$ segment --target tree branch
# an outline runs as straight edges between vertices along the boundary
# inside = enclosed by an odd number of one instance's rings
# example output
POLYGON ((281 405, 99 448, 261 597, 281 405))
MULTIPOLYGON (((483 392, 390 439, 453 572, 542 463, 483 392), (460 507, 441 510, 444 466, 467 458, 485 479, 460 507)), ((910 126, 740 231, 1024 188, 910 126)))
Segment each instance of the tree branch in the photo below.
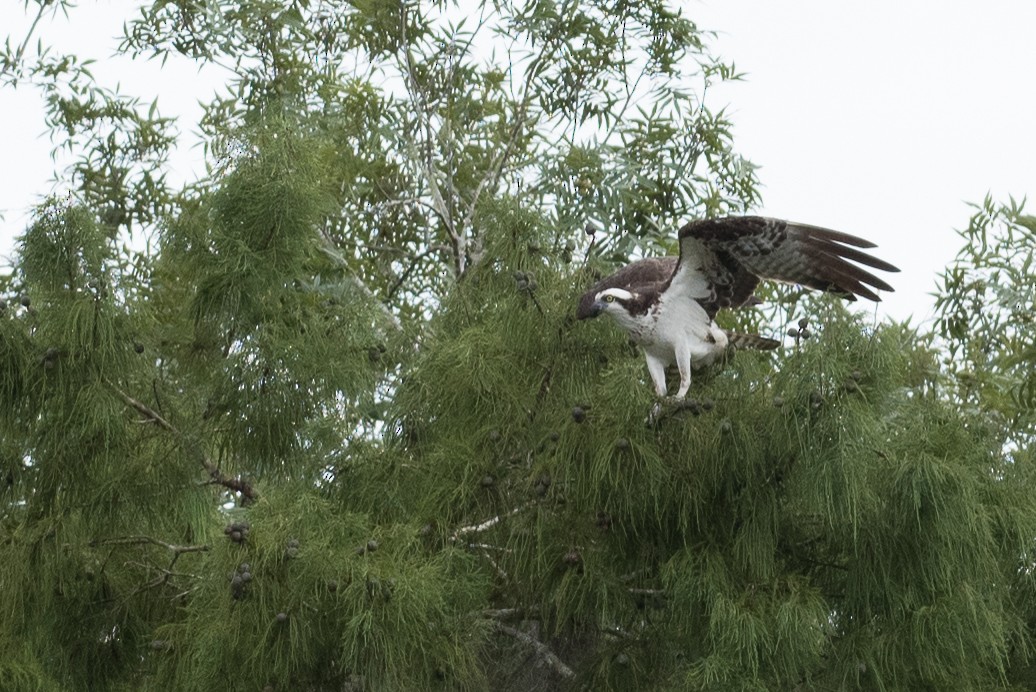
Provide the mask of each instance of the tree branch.
POLYGON ((535 503, 530 502, 519 506, 504 514, 498 515, 476 525, 471 525, 458 528, 449 539, 452 542, 456 542, 463 536, 474 533, 479 533, 488 530, 506 518, 513 516, 530 507, 535 503))
POLYGON ((575 677, 575 672, 560 659, 547 645, 530 635, 517 629, 504 624, 499 621, 494 620, 494 628, 499 632, 511 636, 531 648, 556 672, 564 678, 570 679, 575 677))
MULTIPOLYGON (((235 492, 239 493, 249 501, 257 499, 260 495, 249 482, 239 477, 235 478, 226 476, 208 457, 202 449, 195 447, 194 451, 213 482, 235 492)), ((163 417, 145 404, 128 395, 111 382, 106 380, 106 384, 116 393, 131 407, 141 414, 144 418, 176 436, 181 445, 187 447, 185 436, 181 433, 163 417)))
POLYGON ((206 545, 189 545, 185 546, 172 544, 150 536, 127 536, 124 537, 105 539, 98 541, 91 541, 90 546, 105 545, 130 545, 151 544, 163 547, 170 551, 176 556, 184 553, 197 552, 201 552, 210 550, 210 546, 206 545))

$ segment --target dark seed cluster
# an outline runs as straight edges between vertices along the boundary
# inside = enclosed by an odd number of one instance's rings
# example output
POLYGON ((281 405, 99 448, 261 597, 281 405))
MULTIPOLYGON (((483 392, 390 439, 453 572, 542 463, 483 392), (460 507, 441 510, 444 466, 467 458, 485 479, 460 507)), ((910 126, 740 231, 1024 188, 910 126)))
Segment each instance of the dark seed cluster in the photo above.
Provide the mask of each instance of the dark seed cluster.
POLYGON ((375 346, 371 346, 368 350, 368 360, 373 363, 380 361, 387 349, 384 344, 379 344, 375 346))
POLYGON ((561 252, 561 257, 563 262, 567 264, 571 262, 573 258, 573 253, 575 249, 575 243, 570 239, 566 241, 566 242, 564 247, 561 252))
POLYGON ((366 581, 366 588, 368 597, 372 600, 379 600, 383 602, 387 602, 391 600, 396 586, 396 581, 393 577, 383 580, 373 577, 369 577, 366 581))
POLYGON ((797 329, 793 327, 788 330, 788 336, 794 338, 796 341, 809 339, 812 335, 812 332, 808 329, 809 323, 807 318, 803 317, 798 320, 798 327, 797 329))
POLYGON ((233 543, 241 544, 245 542, 249 533, 250 525, 247 521, 237 521, 229 523, 225 528, 224 532, 230 539, 233 543))
POLYGON ((551 484, 552 480, 549 474, 543 471, 534 482, 533 489, 534 494, 541 497, 546 495, 551 484))
POLYGON ((300 543, 297 538, 290 538, 287 542, 285 553, 285 559, 294 559, 298 555, 300 543))
POLYGON ((248 586, 253 578, 250 563, 241 563, 230 576, 231 590, 231 594, 234 599, 241 599, 246 595, 248 586))
POLYGON ((577 424, 581 424, 586 418, 586 409, 582 406, 576 405, 572 410, 572 418, 577 424))
POLYGON ((50 346, 45 352, 41 359, 41 362, 45 369, 52 369, 56 364, 60 355, 60 351, 56 348, 50 346))
POLYGON ((516 282, 516 287, 519 292, 527 292, 531 293, 535 291, 538 286, 531 273, 520 271, 516 271, 513 275, 516 282))
POLYGON ((374 552, 378 549, 379 545, 378 541, 374 539, 370 539, 365 545, 358 547, 355 551, 357 555, 362 555, 374 552))

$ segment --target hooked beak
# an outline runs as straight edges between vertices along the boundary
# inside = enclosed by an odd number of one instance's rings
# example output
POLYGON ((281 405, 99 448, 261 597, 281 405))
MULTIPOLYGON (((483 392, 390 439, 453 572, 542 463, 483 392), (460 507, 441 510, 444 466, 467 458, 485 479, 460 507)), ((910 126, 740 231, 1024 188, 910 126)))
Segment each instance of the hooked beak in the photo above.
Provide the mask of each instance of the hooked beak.
POLYGON ((604 301, 598 300, 592 303, 587 313, 582 317, 587 318, 592 318, 596 317, 604 311, 607 305, 604 301))

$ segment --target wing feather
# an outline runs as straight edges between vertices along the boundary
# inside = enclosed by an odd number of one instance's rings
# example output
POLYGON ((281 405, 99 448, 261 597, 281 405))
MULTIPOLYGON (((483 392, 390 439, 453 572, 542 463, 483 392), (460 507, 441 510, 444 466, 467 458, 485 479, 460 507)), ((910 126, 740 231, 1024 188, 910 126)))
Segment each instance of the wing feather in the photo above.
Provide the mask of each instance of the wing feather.
POLYGON ((704 220, 689 223, 679 230, 681 257, 671 283, 684 288, 687 281, 677 280, 683 272, 702 271, 709 285, 711 301, 705 308, 712 313, 725 305, 736 306, 748 301, 755 286, 751 280, 767 279, 835 293, 851 300, 861 297, 880 302, 876 290, 893 291, 892 287, 886 282, 858 265, 889 272, 899 272, 896 267, 856 248, 876 247, 870 241, 845 233, 815 226, 762 217, 747 216, 704 220))

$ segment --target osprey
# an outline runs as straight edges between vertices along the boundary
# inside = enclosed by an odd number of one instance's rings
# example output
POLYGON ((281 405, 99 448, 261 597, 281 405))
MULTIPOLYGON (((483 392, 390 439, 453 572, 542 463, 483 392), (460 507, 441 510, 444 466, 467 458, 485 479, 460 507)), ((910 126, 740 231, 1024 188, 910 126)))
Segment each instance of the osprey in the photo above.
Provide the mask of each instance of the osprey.
POLYGON ((880 302, 875 290, 894 291, 888 284, 856 264, 896 273, 899 269, 856 248, 873 248, 875 244, 847 233, 765 217, 744 216, 692 221, 679 229, 679 257, 641 259, 600 280, 582 296, 576 314, 580 320, 608 313, 644 351, 650 377, 660 398, 666 395, 665 367, 674 364, 679 368, 680 384, 676 397, 684 398, 691 383, 691 369, 711 364, 732 343, 758 348, 775 348, 780 342, 756 336, 731 334, 718 327, 714 319, 719 309, 759 303, 753 292, 762 278, 838 294, 850 301, 860 297, 880 302))

